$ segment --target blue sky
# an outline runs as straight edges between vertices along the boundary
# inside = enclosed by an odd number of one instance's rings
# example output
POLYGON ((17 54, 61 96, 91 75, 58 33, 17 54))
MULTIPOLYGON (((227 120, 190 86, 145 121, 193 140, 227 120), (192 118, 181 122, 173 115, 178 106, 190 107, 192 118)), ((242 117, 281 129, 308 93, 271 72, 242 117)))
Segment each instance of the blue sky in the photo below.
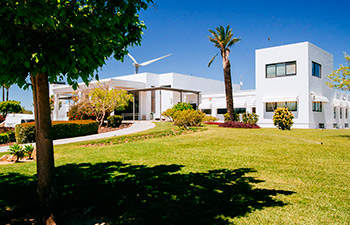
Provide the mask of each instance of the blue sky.
MULTIPOLYGON (((248 0, 244 1, 227 0, 215 1, 202 0, 190 1, 179 0, 175 1, 165 0, 157 0, 157 8, 151 8, 141 13, 140 17, 145 23, 147 27, 144 33, 141 45, 128 49, 139 63, 171 53, 171 56, 148 66, 140 68, 140 72, 152 72, 157 73, 174 72, 215 79, 223 80, 222 61, 218 57, 209 69, 207 65, 212 56, 219 51, 208 40, 209 30, 221 25, 225 26, 230 24, 236 37, 243 39, 232 48, 230 57, 233 82, 237 83, 243 81, 243 89, 255 89, 255 49, 299 42, 308 41, 333 54, 334 58, 334 69, 338 68, 339 64, 344 63, 343 52, 350 52, 350 22, 349 15, 350 1, 343 0, 335 1, 317 1, 311 0, 277 1, 273 0, 267 1, 248 0)), ((131 60, 126 57, 124 62, 118 62, 113 59, 108 60, 100 73, 100 78, 106 78, 130 74, 134 72, 131 60)), ((19 100, 28 109, 32 109, 32 98, 31 91, 24 91, 15 86, 10 88, 10 99, 19 100)))

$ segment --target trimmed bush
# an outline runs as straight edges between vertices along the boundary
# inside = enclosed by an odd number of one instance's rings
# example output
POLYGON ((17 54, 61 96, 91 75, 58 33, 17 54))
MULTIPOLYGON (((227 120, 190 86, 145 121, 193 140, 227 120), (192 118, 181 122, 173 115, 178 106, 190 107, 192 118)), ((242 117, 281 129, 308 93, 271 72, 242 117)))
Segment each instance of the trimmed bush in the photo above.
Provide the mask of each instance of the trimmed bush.
POLYGON ((6 133, 0 133, 0 144, 4 144, 9 142, 9 135, 6 133))
MULTIPOLYGON (((224 114, 224 121, 227 122, 225 121, 230 121, 230 118, 229 113, 225 113, 227 114, 224 114)), ((239 121, 239 114, 234 111, 234 121, 239 121)))
POLYGON ((284 130, 290 130, 294 122, 293 123, 294 116, 292 112, 286 108, 277 108, 274 113, 273 118, 274 125, 278 128, 284 130))
POLYGON ((241 128, 252 129, 256 129, 260 128, 259 126, 255 124, 251 124, 247 123, 247 124, 241 122, 233 121, 227 121, 227 122, 220 124, 219 123, 219 127, 232 128, 241 128))
POLYGON ((193 108, 191 104, 186 102, 180 102, 175 105, 170 109, 168 109, 162 113, 162 116, 167 117, 169 121, 174 121, 174 116, 176 112, 187 110, 193 110, 193 108))
POLYGON ((246 124, 257 124, 259 117, 260 116, 254 113, 243 113, 242 116, 242 122, 246 124))
POLYGON ((203 118, 203 122, 214 122, 220 120, 218 118, 211 116, 206 116, 203 118))
POLYGON ((108 123, 108 127, 112 127, 114 128, 119 127, 122 123, 123 117, 120 115, 112 115, 114 116, 109 116, 107 119, 108 123))
POLYGON ((15 136, 15 132, 11 131, 7 131, 9 132, 1 133, 0 134, 0 144, 5 144, 10 142, 14 142, 16 141, 15 136))
MULTIPOLYGON (((73 137, 88 135, 98 133, 98 122, 91 120, 78 120, 74 121, 52 121, 52 130, 53 140, 58 139, 73 137)), ((30 143, 35 142, 35 125, 34 121, 29 123, 25 123, 16 125, 15 131, 16 139, 18 143, 30 143)))
POLYGON ((202 112, 198 110, 195 110, 191 109, 193 110, 189 110, 179 111, 175 112, 173 117, 174 119, 174 124, 180 127, 196 126, 200 126, 205 116, 206 115, 202 112))

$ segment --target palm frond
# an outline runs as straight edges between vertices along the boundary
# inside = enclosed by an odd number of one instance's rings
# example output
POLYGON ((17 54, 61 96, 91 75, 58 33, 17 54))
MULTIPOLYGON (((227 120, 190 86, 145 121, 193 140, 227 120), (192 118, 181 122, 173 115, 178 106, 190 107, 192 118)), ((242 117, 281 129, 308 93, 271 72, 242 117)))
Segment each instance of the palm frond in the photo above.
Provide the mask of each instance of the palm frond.
POLYGON ((233 45, 237 43, 242 39, 238 38, 234 38, 228 43, 227 47, 231 47, 233 45))
POLYGON ((208 64, 208 67, 210 67, 210 66, 215 59, 216 57, 219 53, 218 53, 212 57, 208 64))

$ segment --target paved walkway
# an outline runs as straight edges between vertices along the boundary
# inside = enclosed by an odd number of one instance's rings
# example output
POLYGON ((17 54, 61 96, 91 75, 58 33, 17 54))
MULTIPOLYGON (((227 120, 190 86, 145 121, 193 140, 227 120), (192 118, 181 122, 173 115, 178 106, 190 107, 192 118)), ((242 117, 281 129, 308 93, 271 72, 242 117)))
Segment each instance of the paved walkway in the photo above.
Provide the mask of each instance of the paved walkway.
MULTIPOLYGON (((115 136, 119 136, 124 135, 135 133, 147 130, 152 128, 156 125, 150 121, 124 121, 127 122, 131 122, 134 124, 133 125, 127 128, 110 132, 103 133, 99 134, 90 135, 78 137, 68 138, 64 139, 54 140, 53 143, 55 145, 65 144, 78 142, 91 140, 107 138, 115 136)), ((0 147, 0 152, 5 152, 9 150, 9 146, 2 146, 4 147, 0 147)))

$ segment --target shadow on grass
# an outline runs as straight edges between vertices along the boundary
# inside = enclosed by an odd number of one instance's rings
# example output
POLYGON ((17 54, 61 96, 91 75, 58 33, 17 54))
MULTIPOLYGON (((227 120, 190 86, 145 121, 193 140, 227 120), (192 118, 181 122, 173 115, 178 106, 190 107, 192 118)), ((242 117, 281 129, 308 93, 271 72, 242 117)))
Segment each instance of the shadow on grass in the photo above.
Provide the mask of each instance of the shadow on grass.
MULTIPOLYGON (((179 165, 160 165, 152 167, 137 165, 124 164, 119 162, 110 162, 94 164, 69 164, 57 167, 57 188, 59 195, 57 206, 65 224, 93 224, 105 222, 109 224, 229 224, 227 217, 233 218, 245 215, 255 210, 267 207, 284 206, 285 203, 274 198, 278 194, 290 195, 294 192, 288 191, 254 188, 253 185, 262 181, 246 175, 255 170, 248 168, 242 168, 234 170, 214 170, 203 173, 197 173, 181 174, 177 173, 183 167, 179 165)), ((37 214, 36 210, 38 206, 35 189, 35 177, 30 177, 17 174, 0 174, 0 221, 22 221, 17 223, 25 224, 24 218, 34 218, 37 214)))
POLYGON ((337 135, 334 137, 338 137, 350 139, 350 135, 337 135))

